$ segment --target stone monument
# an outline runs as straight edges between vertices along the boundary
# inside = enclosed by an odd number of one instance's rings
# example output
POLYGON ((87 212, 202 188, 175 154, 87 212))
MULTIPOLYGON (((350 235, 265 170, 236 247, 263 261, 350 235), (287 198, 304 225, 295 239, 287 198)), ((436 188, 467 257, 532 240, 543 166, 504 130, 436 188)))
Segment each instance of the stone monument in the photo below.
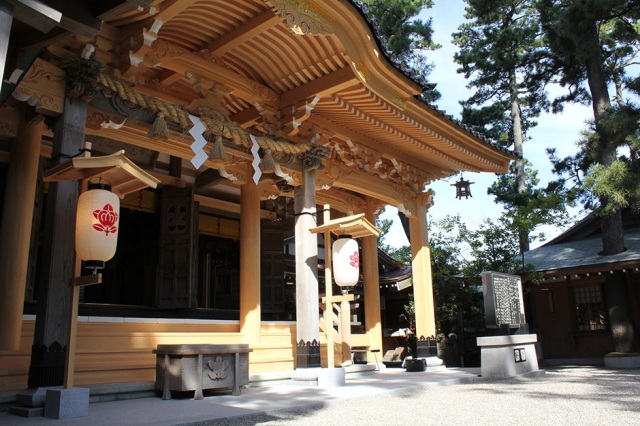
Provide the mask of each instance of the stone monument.
POLYGON ((477 344, 481 349, 481 377, 502 378, 531 373, 539 371, 535 345, 537 341, 537 335, 528 333, 528 326, 525 319, 522 286, 520 276, 488 271, 482 273, 482 278, 485 312, 485 321, 487 330, 494 330, 493 336, 477 337, 477 344))

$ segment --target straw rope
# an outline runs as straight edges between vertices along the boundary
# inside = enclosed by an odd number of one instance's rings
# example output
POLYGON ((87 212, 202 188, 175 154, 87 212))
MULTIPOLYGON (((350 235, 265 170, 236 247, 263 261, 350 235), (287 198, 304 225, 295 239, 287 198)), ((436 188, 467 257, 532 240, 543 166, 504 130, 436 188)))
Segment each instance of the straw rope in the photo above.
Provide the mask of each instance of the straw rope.
MULTIPOLYGON (((98 78, 98 82, 116 93, 123 99, 133 104, 157 114, 159 119, 166 119, 178 125, 185 131, 191 128, 193 124, 189 118, 190 113, 183 107, 135 91, 121 81, 107 74, 102 73, 98 78)), ((216 116, 199 116, 206 129, 204 135, 219 135, 233 142, 233 144, 247 148, 251 148, 252 144, 248 131, 233 123, 227 122, 216 116)), ((256 141, 261 148, 273 152, 298 155, 303 154, 316 148, 308 144, 296 144, 286 141, 275 140, 266 136, 255 136, 256 141)))

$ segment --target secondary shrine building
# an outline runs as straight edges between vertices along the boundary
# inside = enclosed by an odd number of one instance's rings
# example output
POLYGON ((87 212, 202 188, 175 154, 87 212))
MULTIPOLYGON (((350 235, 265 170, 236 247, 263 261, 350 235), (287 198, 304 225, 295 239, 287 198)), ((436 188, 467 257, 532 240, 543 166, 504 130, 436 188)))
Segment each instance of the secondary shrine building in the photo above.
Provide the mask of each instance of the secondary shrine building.
POLYGON ((352 0, 136 0, 95 2, 43 1, 0 3, 0 58, 5 58, 0 113, 0 390, 60 384, 70 327, 71 283, 85 271, 74 253, 75 206, 87 178, 106 180, 121 199, 117 252, 102 271, 102 284, 83 287, 80 292, 74 374, 78 385, 154 380, 157 344, 247 344, 251 347, 250 374, 291 370, 309 363, 298 358, 298 345, 319 342, 321 366, 347 359, 348 346, 336 344, 328 354, 326 341, 341 343, 331 315, 321 318, 328 293, 339 294, 338 287, 327 286, 324 250, 339 233, 351 233, 359 241, 361 274, 356 288, 361 297, 340 314, 354 324, 350 347, 382 349, 381 304, 376 236, 364 232, 386 205, 395 206, 409 217, 417 336, 436 334, 426 215, 433 198, 428 183, 463 172, 506 173, 512 155, 482 139, 422 100, 421 94, 434 88, 394 59, 363 4, 352 0), (100 163, 86 170, 72 160, 89 154, 100 163), (352 218, 330 232, 318 232, 324 223, 352 218), (126 174, 135 168, 151 178, 142 181, 126 174))

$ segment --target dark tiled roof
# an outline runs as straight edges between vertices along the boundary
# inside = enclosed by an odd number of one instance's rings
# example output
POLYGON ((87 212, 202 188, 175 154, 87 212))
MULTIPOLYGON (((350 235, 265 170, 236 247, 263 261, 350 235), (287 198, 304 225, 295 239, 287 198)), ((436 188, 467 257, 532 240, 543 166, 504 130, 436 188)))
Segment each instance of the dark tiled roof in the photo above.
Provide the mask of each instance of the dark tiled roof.
POLYGON ((602 240, 600 236, 596 236, 580 240, 542 246, 525 253, 524 258, 525 263, 534 265, 536 271, 549 271, 572 268, 577 268, 598 265, 609 267, 619 263, 625 263, 635 261, 640 261, 640 229, 632 232, 626 232, 624 238, 626 251, 615 255, 603 256, 598 254, 602 249, 602 240))

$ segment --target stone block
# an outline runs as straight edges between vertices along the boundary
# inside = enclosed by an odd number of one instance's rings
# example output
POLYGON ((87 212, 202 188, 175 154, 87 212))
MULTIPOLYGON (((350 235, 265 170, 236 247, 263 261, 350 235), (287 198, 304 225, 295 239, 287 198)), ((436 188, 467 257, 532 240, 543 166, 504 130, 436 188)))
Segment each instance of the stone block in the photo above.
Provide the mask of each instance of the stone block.
POLYGON ((342 368, 321 368, 318 373, 318 387, 336 387, 345 385, 345 370, 342 368))
POLYGON ((54 387, 41 387, 29 388, 22 391, 16 395, 16 402, 27 407, 44 407, 45 403, 46 395, 47 390, 52 389, 62 389, 61 385, 54 387))
POLYGON ((636 354, 627 354, 611 353, 604 356, 604 364, 606 368, 617 369, 631 369, 640 368, 640 355, 636 354))
POLYGON ((477 343, 481 350, 481 376, 488 378, 505 378, 534 372, 539 370, 535 345, 537 341, 537 335, 533 334, 515 335, 482 337, 477 338, 477 343))
POLYGON ((73 388, 71 389, 51 389, 47 391, 46 396, 44 417, 60 420, 65 419, 88 416, 90 388, 73 388))

